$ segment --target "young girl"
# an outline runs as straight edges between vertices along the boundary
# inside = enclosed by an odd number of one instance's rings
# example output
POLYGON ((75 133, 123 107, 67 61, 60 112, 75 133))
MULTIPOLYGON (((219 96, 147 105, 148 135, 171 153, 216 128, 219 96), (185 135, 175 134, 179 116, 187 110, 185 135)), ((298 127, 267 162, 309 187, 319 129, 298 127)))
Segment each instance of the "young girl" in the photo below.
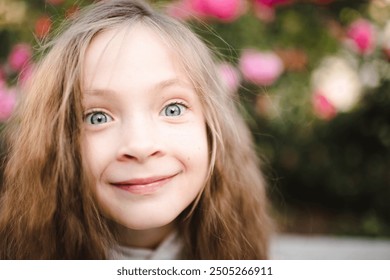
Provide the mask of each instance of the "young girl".
POLYGON ((266 259, 270 224, 266 211, 265 187, 249 131, 235 106, 235 102, 219 80, 210 52, 197 36, 179 22, 153 10, 145 3, 133 0, 109 0, 92 5, 72 20, 63 33, 53 40, 36 69, 16 112, 7 126, 6 137, 6 150, 0 208, 0 255, 2 259, 97 259, 114 258, 177 259, 266 259))

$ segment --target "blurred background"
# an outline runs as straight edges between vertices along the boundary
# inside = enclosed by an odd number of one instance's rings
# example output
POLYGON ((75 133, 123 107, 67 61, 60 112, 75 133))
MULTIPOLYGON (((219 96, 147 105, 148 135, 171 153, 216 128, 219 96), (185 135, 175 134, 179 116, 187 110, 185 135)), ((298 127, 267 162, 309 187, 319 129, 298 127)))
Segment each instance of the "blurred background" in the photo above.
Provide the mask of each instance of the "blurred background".
MULTIPOLYGON (((241 102, 240 108, 252 130, 269 184, 269 194, 273 202, 273 215, 278 223, 279 231, 286 233, 390 238, 390 0, 181 0, 177 1, 154 1, 174 17, 187 22, 218 53, 220 72, 232 94, 239 95, 241 102)), ((12 112, 19 94, 18 90, 31 72, 37 46, 65 18, 70 17, 83 6, 90 4, 93 0, 0 0, 0 125, 1 129, 12 112)))

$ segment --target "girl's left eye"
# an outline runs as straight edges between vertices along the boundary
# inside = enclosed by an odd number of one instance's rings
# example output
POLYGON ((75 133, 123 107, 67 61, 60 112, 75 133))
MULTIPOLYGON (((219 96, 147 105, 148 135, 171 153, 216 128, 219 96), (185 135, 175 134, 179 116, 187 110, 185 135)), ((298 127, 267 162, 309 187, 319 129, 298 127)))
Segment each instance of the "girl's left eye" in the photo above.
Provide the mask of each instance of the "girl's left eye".
POLYGON ((177 103, 172 103, 163 108, 162 114, 169 117, 181 116, 188 107, 183 104, 177 103))

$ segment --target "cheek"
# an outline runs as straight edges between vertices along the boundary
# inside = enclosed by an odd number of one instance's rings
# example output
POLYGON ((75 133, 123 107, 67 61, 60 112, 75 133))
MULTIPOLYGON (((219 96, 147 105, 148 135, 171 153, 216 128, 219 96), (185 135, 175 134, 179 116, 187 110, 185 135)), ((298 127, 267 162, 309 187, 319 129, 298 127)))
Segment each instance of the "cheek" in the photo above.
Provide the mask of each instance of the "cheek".
POLYGON ((90 170, 95 178, 99 178, 104 169, 104 163, 109 160, 109 155, 113 153, 110 152, 110 148, 107 144, 102 137, 95 137, 90 135, 84 138, 83 145, 83 156, 85 161, 88 165, 90 170))
POLYGON ((197 124, 189 128, 187 133, 183 130, 178 133, 175 143, 176 149, 181 150, 181 154, 185 156, 183 158, 187 164, 191 166, 196 165, 201 163, 203 164, 196 167, 200 168, 202 166, 208 165, 208 141, 206 132, 206 128, 204 124, 197 124))
POLYGON ((196 183, 197 188, 205 182, 209 166, 209 148, 208 141, 206 133, 206 128, 202 127, 196 131, 189 137, 183 143, 183 151, 182 153, 186 156, 182 158, 185 162, 186 170, 191 173, 193 182, 196 183))

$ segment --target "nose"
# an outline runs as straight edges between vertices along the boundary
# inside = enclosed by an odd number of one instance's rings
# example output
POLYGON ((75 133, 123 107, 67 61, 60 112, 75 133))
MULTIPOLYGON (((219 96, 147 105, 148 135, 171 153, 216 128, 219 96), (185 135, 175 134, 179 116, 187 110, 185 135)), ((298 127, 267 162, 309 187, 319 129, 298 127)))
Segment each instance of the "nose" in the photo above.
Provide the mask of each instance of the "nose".
POLYGON ((157 157, 163 154, 161 147, 161 137, 158 136, 158 128, 154 121, 150 119, 143 117, 139 117, 137 118, 133 118, 125 123, 124 124, 120 133, 121 140, 119 141, 118 158, 119 161, 134 160, 140 162, 144 162, 152 157, 157 157))

